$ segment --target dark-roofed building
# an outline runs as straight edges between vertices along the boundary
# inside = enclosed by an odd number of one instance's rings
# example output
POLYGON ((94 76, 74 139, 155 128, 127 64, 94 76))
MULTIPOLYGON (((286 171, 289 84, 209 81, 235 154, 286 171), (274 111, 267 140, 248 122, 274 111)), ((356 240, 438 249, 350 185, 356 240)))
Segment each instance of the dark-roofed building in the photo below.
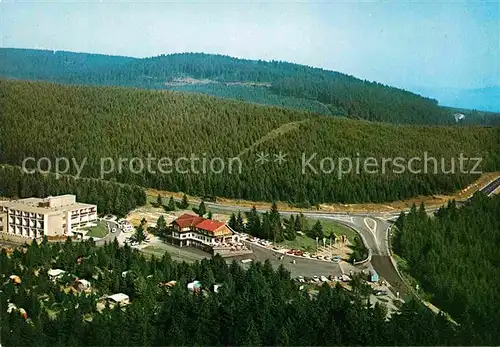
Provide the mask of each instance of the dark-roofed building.
POLYGON ((202 248, 206 250, 211 250, 212 247, 220 243, 231 242, 235 241, 236 236, 230 228, 225 223, 214 220, 205 219, 205 218, 190 214, 183 214, 171 223, 173 231, 172 234, 172 242, 177 245, 182 247, 187 246, 192 246, 202 248))

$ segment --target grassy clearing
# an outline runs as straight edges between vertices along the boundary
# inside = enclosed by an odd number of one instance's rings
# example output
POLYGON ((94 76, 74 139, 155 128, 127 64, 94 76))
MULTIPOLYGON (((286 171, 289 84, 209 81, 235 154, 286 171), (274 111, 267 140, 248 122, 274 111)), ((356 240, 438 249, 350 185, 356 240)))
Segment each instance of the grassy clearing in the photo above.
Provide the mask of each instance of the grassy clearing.
POLYGON ((161 258, 166 252, 166 250, 159 247, 153 246, 147 246, 139 250, 147 255, 156 256, 154 257, 161 258))
MULTIPOLYGON (((323 231, 325 235, 326 236, 330 235, 332 232, 337 236, 346 235, 350 243, 354 243, 354 239, 357 235, 357 233, 352 229, 339 223, 334 221, 324 220, 320 220, 320 224, 321 223, 323 227, 323 231)), ((312 219, 310 220, 314 223, 310 223, 310 227, 311 226, 316 222, 316 219, 312 219)))
MULTIPOLYGON (((325 237, 328 237, 332 232, 338 237, 342 235, 346 235, 349 241, 354 245, 354 239, 357 235, 355 231, 345 226, 333 221, 320 220, 321 225, 322 224, 325 237)), ((296 239, 291 241, 286 240, 278 244, 287 248, 299 249, 314 253, 316 250, 316 240, 311 238, 306 235, 297 235, 296 239)), ((316 219, 310 219, 309 226, 311 227, 316 221, 316 219)), ((320 247, 322 244, 322 240, 320 240, 320 247)))
POLYGON ((209 257, 211 256, 209 254, 203 255, 196 250, 191 248, 179 248, 166 244, 157 244, 153 245, 149 245, 139 250, 146 255, 153 256, 160 258, 166 253, 168 252, 173 260, 175 261, 192 263, 198 260, 209 257))
POLYGON ((282 242, 278 243, 280 245, 286 248, 304 250, 313 253, 316 251, 316 240, 304 235, 297 235, 297 236, 294 241, 293 239, 292 241, 286 240, 282 242))
POLYGON ((108 231, 106 223, 102 222, 98 222, 96 226, 89 228, 87 233, 86 236, 91 237, 103 238, 104 237, 108 234, 108 231))

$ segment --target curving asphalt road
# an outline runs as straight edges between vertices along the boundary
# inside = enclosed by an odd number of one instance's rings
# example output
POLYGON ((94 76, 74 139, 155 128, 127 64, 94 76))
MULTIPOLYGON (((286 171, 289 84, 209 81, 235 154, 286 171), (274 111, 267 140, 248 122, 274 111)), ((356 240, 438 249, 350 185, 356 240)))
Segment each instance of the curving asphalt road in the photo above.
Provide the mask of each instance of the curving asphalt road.
MULTIPOLYGON (((286 216, 302 214, 310 218, 332 220, 349 227, 356 231, 369 251, 369 256, 368 261, 382 278, 391 284, 391 289, 395 295, 398 291, 402 298, 409 296, 409 291, 401 280, 391 260, 388 239, 388 233, 391 221, 399 216, 400 211, 390 212, 351 213, 343 212, 334 213, 326 212, 312 212, 280 211, 281 215, 286 216)), ((292 273, 299 273, 304 276, 306 271, 311 275, 315 274, 319 275, 328 273, 337 275, 338 271, 332 264, 325 265, 321 262, 310 259, 301 259, 299 264, 294 265, 292 273)), ((210 202, 204 202, 208 210, 211 206, 219 210, 224 210, 230 212, 237 210, 244 212, 248 212, 252 208, 233 205, 226 205, 210 202)), ((257 248, 253 249, 259 253, 259 258, 274 260, 274 252, 271 250, 257 248)), ((361 264, 356 268, 366 270, 367 264, 361 264)), ((258 212, 263 213, 268 211, 263 209, 257 209, 258 212)))
POLYGON ((110 232, 104 237, 96 242, 97 245, 102 245, 106 242, 113 242, 120 234, 122 232, 118 225, 118 223, 112 221, 106 220, 104 220, 104 221, 110 229, 115 228, 118 230, 114 233, 110 232))
MULTIPOLYGON (((398 291, 401 298, 407 298, 411 296, 411 291, 404 283, 395 267, 395 263, 391 256, 389 237, 390 227, 392 223, 399 215, 401 211, 393 212, 342 213, 316 212, 302 212, 302 214, 310 218, 332 220, 352 228, 359 234, 369 251, 369 261, 380 277, 384 278, 387 282, 391 284, 391 289, 395 295, 398 291)), ((209 202, 205 202, 207 207, 213 206, 219 210, 226 210, 229 212, 237 210, 244 212, 250 211, 250 208, 233 205, 225 205, 209 202)), ((500 184, 500 176, 480 189, 488 194, 495 190, 500 184)), ((291 211, 280 211, 280 214, 286 216, 299 214, 301 212, 291 211)), ((438 208, 427 209, 427 214, 433 214, 438 208)), ((258 208, 257 212, 267 212, 258 208)), ((319 268, 318 264, 315 265, 319 268)))
MULTIPOLYGON (((402 211, 388 212, 367 212, 363 213, 339 212, 335 213, 325 212, 314 212, 280 211, 281 215, 286 216, 302 214, 310 218, 332 220, 352 228, 362 239, 369 252, 368 263, 357 265, 358 269, 367 269, 371 265, 376 270, 380 277, 384 279, 389 283, 394 294, 398 293, 401 298, 405 299, 412 295, 410 290, 404 283, 395 267, 395 263, 391 256, 389 237, 390 227, 392 223, 402 211)), ((303 258, 290 268, 292 275, 323 275, 344 273, 343 269, 335 264, 303 258)), ((263 259, 270 259, 272 263, 282 263, 287 264, 291 262, 287 255, 283 261, 278 261, 274 251, 256 246, 253 246, 256 258, 263 259)), ((204 201, 207 209, 211 207, 228 212, 238 211, 247 212, 252 208, 235 205, 227 205, 204 201)), ((500 176, 479 190, 490 193, 500 185, 500 176)), ((116 234, 109 233, 102 241, 113 241, 121 232, 119 228, 116 234)), ((427 209, 427 214, 433 214, 438 208, 427 209)), ((257 209, 261 214, 268 210, 257 209)))

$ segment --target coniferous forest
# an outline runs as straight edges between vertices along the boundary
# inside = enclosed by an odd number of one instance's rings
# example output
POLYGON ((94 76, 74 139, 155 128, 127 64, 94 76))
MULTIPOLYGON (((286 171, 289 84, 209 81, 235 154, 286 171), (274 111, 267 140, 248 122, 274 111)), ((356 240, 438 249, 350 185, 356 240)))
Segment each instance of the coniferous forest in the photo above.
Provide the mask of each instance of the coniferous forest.
POLYGON ((495 195, 490 198, 479 192, 466 205, 460 208, 453 202, 437 211, 434 218, 428 217, 422 205, 420 209, 413 207, 408 216, 401 216, 396 224, 398 230, 394 236, 394 250, 407 261, 410 275, 419 281, 423 290, 431 296, 431 301, 438 307, 448 313, 463 326, 468 326, 474 333, 470 337, 478 340, 474 344, 496 345, 500 344, 500 314, 497 304, 500 300, 500 254, 497 249, 500 244, 500 196, 495 195))
MULTIPOLYGON (((473 127, 406 126, 377 123, 322 116, 311 113, 256 105, 201 95, 164 91, 153 91, 113 87, 67 86, 48 83, 1 80, 0 103, 2 122, 0 130, 0 163, 20 166, 27 157, 35 158, 26 164, 30 169, 35 167, 35 161, 45 156, 51 160, 52 171, 57 157, 69 158, 70 162, 64 173, 74 175, 79 173, 73 161, 82 165, 81 177, 100 178, 127 184, 183 192, 194 195, 235 197, 258 201, 280 200, 313 205, 324 202, 343 202, 348 203, 393 201, 416 196, 451 192, 466 186, 479 176, 474 174, 448 173, 453 167, 459 172, 459 154, 469 158, 484 158, 477 170, 497 170, 500 166, 500 128, 473 127), (222 158, 224 167, 223 172, 203 171, 202 159, 193 171, 185 161, 182 170, 163 173, 155 166, 160 158, 166 157, 175 162, 180 157, 190 158, 193 154, 200 159, 222 158), (429 163, 427 174, 403 173, 393 164, 383 164, 381 159, 402 157, 406 161, 413 157, 423 158, 425 151, 429 157, 437 158, 437 164, 429 163), (287 155, 281 166, 274 162, 263 165, 256 161, 260 153, 268 154, 269 161, 281 152, 287 155), (373 173, 373 167, 356 169, 356 158, 363 160, 373 156, 378 162, 378 173, 373 173), (351 173, 339 175, 340 164, 334 160, 343 157, 350 158, 352 165, 351 173), (242 161, 230 170, 230 159, 236 157, 242 161), (152 170, 147 170, 147 156, 154 157, 152 170), (142 172, 138 161, 144 165, 142 172)), ((424 169, 424 162, 413 162, 415 168, 424 169)), ((465 162, 465 170, 472 170, 474 162, 465 162)), ((40 168, 49 169, 45 160, 40 168)))
MULTIPOLYGON (((125 57, 59 51, 0 48, 0 76, 15 79, 42 80, 62 83, 96 85, 124 86, 151 89, 166 89, 200 93, 257 103, 310 111, 327 115, 403 124, 455 124, 452 111, 439 106, 436 100, 422 97, 413 93, 378 83, 359 79, 342 73, 285 62, 238 59, 226 56, 197 53, 173 54, 141 59, 125 57)), ((466 122, 483 125, 498 125, 500 117, 476 117, 472 115, 466 122)))
POLYGON ((400 312, 387 318, 387 309, 381 305, 370 306, 355 279, 352 293, 339 287, 322 286, 316 295, 311 296, 290 279, 290 274, 282 267, 276 270, 268 263, 252 263, 245 272, 235 261, 229 266, 219 256, 191 264, 174 262, 167 253, 160 259, 147 260, 136 250, 113 243, 96 248, 92 240, 76 243, 68 239, 65 243, 36 242, 8 253, 5 248, 0 251, 1 277, 0 315, 1 319, 0 334, 3 346, 99 346, 203 345, 218 346, 239 345, 246 346, 265 345, 449 345, 482 344, 482 337, 470 334, 469 326, 454 327, 443 315, 436 315, 417 302, 404 303, 400 312), (129 295, 130 304, 126 306, 104 304, 99 306, 99 300, 116 292, 129 295), (195 279, 202 283, 202 292, 194 293, 187 290, 186 284, 195 279), (51 269, 61 269, 67 273, 50 280, 47 272, 51 269), (90 281, 90 287, 84 290, 74 285, 77 278, 90 281), (217 292, 209 289, 216 283, 222 285, 217 292), (164 284, 171 280, 177 281, 173 287, 164 284), (10 275, 16 275, 19 279, 9 280, 10 275))

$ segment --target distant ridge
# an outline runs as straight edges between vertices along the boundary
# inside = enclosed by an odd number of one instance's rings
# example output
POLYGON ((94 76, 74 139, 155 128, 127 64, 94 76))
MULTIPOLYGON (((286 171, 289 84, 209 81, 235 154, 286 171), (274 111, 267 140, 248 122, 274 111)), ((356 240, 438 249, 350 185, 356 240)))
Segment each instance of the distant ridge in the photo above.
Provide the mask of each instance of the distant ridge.
POLYGON ((147 58, 136 58, 46 50, 0 48, 0 76, 6 78, 50 81, 69 84, 109 85, 154 89, 167 89, 201 93, 261 104, 305 110, 321 114, 394 123, 411 124, 451 124, 455 121, 449 112, 440 108, 436 100, 422 97, 413 93, 378 83, 362 80, 342 73, 285 62, 240 59, 227 56, 199 53, 180 53, 147 58), (172 85, 172 81, 187 78, 194 80, 210 80, 214 83, 190 83, 182 85, 172 85))

